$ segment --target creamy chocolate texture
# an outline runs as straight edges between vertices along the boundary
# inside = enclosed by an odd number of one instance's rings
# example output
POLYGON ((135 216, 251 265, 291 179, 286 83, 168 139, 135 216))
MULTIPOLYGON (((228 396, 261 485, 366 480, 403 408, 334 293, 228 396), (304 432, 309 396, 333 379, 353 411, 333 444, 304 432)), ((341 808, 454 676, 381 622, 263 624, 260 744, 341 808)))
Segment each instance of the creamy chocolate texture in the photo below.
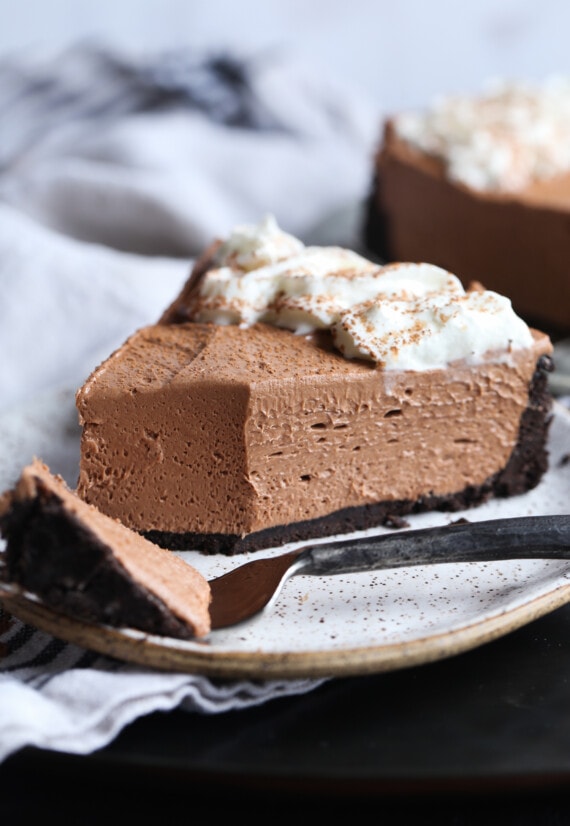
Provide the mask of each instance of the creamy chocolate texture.
POLYGON ((567 267, 570 251, 570 84, 553 82, 538 89, 504 88, 476 99, 449 99, 418 113, 402 113, 387 120, 375 160, 364 232, 367 247, 385 261, 427 261, 456 273, 466 286, 474 279, 512 300, 515 311, 529 322, 563 334, 570 332, 570 281, 567 267))
POLYGON ((268 544, 274 539, 320 535, 325 529, 318 520, 342 513, 334 527, 339 532, 363 524, 358 519, 379 503, 385 503, 380 513, 370 512, 364 524, 381 524, 389 516, 434 506, 457 508, 482 501, 500 490, 506 495, 534 486, 544 471, 548 405, 541 396, 536 403, 532 451, 520 463, 514 482, 496 480, 519 448, 521 421, 529 405, 529 390, 538 362, 552 350, 548 337, 534 332, 532 346, 512 354, 509 361, 490 359, 474 366, 460 361, 449 368, 426 371, 384 371, 369 361, 346 359, 335 349, 328 331, 302 336, 261 322, 246 329, 236 325, 188 322, 141 329, 95 371, 76 396, 83 431, 78 495, 132 528, 172 547, 193 546, 227 553, 268 544), (271 529, 305 525, 297 532, 271 534, 271 529), (455 495, 468 489, 471 494, 452 501, 455 495))
POLYGON ((5 555, 8 580, 36 594, 52 607, 91 622, 103 622, 110 625, 134 627, 147 632, 186 639, 205 636, 210 630, 210 587, 205 578, 194 568, 175 555, 160 548, 80 499, 61 478, 52 474, 44 463, 35 459, 32 464, 24 468, 16 485, 0 497, 0 529, 7 542, 5 555))

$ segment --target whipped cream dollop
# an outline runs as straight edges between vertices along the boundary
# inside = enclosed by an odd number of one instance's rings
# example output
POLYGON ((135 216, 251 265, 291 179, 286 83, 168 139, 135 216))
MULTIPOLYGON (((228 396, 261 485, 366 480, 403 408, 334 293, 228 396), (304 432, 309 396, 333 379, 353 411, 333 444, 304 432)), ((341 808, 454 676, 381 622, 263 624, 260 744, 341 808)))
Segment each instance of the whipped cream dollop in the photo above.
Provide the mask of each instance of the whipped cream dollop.
POLYGON ((421 370, 441 368, 458 359, 478 361, 491 351, 504 357, 514 350, 531 346, 532 334, 526 323, 514 313, 510 300, 491 291, 479 289, 466 292, 458 277, 437 266, 425 263, 399 263, 381 266, 352 251, 339 247, 307 246, 281 230, 272 216, 267 216, 260 224, 237 227, 218 249, 214 263, 201 280, 190 307, 191 317, 196 321, 249 326, 259 321, 289 329, 298 334, 308 334, 317 330, 330 330, 335 345, 345 357, 367 359, 386 369, 421 370))
POLYGON ((402 113, 393 118, 397 135, 415 147, 438 158, 445 163, 449 178, 479 191, 515 192, 537 181, 570 172, 570 78, 552 77, 539 84, 494 81, 481 96, 448 96, 440 98, 424 111, 402 113))

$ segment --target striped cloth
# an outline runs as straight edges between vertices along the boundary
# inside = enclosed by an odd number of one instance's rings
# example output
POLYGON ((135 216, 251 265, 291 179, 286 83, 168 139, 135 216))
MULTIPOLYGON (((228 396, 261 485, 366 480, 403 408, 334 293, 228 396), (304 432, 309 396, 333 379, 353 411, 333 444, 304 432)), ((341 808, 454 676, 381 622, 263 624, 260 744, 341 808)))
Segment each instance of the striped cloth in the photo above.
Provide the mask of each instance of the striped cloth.
POLYGON ((63 130, 71 126, 75 132, 85 134, 92 128, 100 130, 126 116, 141 113, 194 110, 203 113, 213 122, 235 128, 286 133, 292 130, 256 91, 255 77, 264 68, 262 59, 239 57, 227 54, 196 55, 180 51, 131 60, 99 45, 74 46, 54 59, 37 61, 8 59, 0 60, 0 118, 2 125, 0 148, 0 174, 14 166, 39 146, 48 143, 63 130))
MULTIPOLYGON (((271 211, 283 227, 311 243, 324 243, 331 231, 337 244, 352 245, 343 211, 367 196, 369 166, 378 125, 376 112, 361 103, 357 95, 288 56, 176 53, 132 57, 88 43, 51 57, 22 55, 0 62, 0 352, 9 356, 0 367, 0 480, 4 489, 34 453, 74 484, 75 446, 64 441, 73 434, 73 422, 57 418, 66 407, 56 402, 52 415, 34 420, 34 396, 74 380, 76 387, 98 360, 138 326, 155 321, 187 275, 192 260, 212 239, 239 223, 256 222, 271 211)), ((218 713, 313 690, 322 680, 224 681, 140 668, 66 644, 0 613, 0 760, 28 745, 80 754, 99 749, 112 740, 124 726, 143 714, 178 707, 201 713, 218 713)))
POLYGON ((369 184, 371 161, 380 115, 351 90, 329 81, 303 61, 274 53, 246 57, 222 53, 193 55, 183 51, 131 57, 92 45, 81 45, 53 57, 44 55, 0 62, 0 202, 11 204, 42 223, 72 237, 136 253, 184 257, 198 254, 214 235, 227 233, 235 224, 258 220, 271 211, 285 229, 305 239, 334 214, 365 198, 369 184))
POLYGON ((155 671, 127 664, 63 642, 20 622, 0 609, 0 761, 27 745, 75 754, 88 754, 110 743, 125 726, 140 717, 155 711, 166 711, 177 708, 193 712, 213 714, 258 705, 279 697, 304 694, 324 682, 315 680, 249 681, 218 681, 200 676, 155 671))

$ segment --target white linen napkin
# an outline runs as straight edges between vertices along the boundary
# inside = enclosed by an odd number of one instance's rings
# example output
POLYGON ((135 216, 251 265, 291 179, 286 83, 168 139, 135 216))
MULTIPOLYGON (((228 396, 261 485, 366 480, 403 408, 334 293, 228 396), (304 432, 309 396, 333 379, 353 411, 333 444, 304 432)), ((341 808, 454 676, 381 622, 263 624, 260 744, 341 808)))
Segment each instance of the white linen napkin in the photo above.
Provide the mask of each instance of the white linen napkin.
POLYGON ((190 260, 146 256, 116 251, 98 244, 77 241, 43 226, 13 207, 0 202, 0 355, 0 412, 26 401, 50 387, 75 382, 78 386, 100 359, 106 356, 139 326, 156 321, 161 306, 166 306, 177 293, 190 271, 190 260))
POLYGON ((43 56, 0 68, 0 198, 66 235, 137 253, 187 257, 195 255, 218 234, 225 234, 237 223, 257 221, 271 211, 283 228, 305 240, 329 218, 366 196, 370 182, 372 155, 379 130, 378 112, 356 92, 328 79, 307 61, 275 53, 243 57, 215 53, 201 58, 179 52, 158 56, 128 57, 93 47, 77 47, 51 60, 43 56))
MULTIPOLYGON (((32 444, 45 461, 43 441, 29 427, 24 442, 6 438, 23 405, 33 409, 35 395, 60 387, 79 386, 90 370, 138 327, 156 320, 187 278, 193 258, 217 235, 226 234, 235 224, 256 221, 273 212, 281 226, 309 243, 337 243, 358 248, 360 205, 367 195, 372 154, 378 128, 378 113, 355 93, 288 56, 189 55, 184 53, 132 57, 84 44, 50 59, 25 56, 0 62, 0 435, 0 477, 6 485, 29 459, 32 444)), ((124 726, 143 714, 178 707, 201 713, 218 713, 312 690, 324 680, 221 681, 136 667, 68 645, 0 612, 0 761, 26 745, 81 754, 106 746, 124 726)), ((58 443, 50 445, 50 463, 66 465, 69 483, 75 456, 58 443)))
POLYGON ((198 675, 157 671, 127 664, 63 643, 0 612, 0 628, 4 622, 10 627, 0 635, 0 644, 11 651, 0 660, 0 762, 24 746, 31 746, 77 754, 88 754, 109 744, 127 724, 148 713, 178 708, 193 712, 212 714, 258 705, 276 698, 307 693, 325 680, 217 681, 198 675))

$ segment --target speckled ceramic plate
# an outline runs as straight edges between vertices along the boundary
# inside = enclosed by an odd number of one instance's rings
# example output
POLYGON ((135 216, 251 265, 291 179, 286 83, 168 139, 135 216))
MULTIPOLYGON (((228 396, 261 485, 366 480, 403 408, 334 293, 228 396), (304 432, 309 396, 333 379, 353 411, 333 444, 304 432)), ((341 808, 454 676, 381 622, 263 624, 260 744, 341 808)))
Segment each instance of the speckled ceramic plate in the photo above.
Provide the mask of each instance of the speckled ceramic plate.
MULTIPOLYGON (((300 575, 289 581, 272 609, 249 622, 231 629, 215 631, 202 642, 187 642, 151 636, 129 629, 118 630, 81 623, 48 609, 30 595, 4 589, 0 595, 7 609, 23 620, 68 641, 132 662, 163 669, 196 672, 218 677, 286 678, 360 675, 403 668, 459 654, 512 631, 570 601, 570 562, 539 561, 451 564, 319 578, 300 575)), ((62 391, 30 406, 27 410, 0 417, 0 480, 3 489, 13 482, 22 466, 36 454, 74 486, 78 457, 78 436, 72 392, 62 391)), ((567 513, 570 490, 570 412, 557 403, 550 435, 550 468, 538 487, 524 496, 491 502, 472 510, 450 514, 426 514, 409 519, 410 527, 418 528, 447 523, 463 517, 471 521, 527 515, 567 513)), ((251 555, 234 557, 208 556, 189 551, 179 554, 210 578, 246 561, 251 555)), ((291 545, 255 555, 276 555, 295 546, 291 545)), ((381 528, 367 534, 386 532, 381 528)))

